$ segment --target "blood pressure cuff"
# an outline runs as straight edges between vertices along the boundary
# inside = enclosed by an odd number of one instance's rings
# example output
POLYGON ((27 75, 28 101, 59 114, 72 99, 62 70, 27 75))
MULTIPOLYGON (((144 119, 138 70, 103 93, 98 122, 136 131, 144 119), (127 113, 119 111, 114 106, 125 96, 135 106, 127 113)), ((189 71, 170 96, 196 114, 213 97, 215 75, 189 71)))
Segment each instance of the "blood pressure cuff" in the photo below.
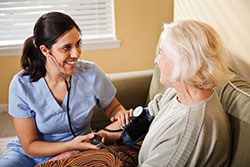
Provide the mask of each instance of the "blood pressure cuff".
POLYGON ((147 133, 151 123, 153 121, 154 117, 149 114, 148 108, 143 108, 139 106, 134 110, 133 115, 134 116, 130 117, 130 123, 124 127, 122 134, 122 138, 124 142, 128 147, 132 147, 134 145, 138 142, 144 139, 147 133))

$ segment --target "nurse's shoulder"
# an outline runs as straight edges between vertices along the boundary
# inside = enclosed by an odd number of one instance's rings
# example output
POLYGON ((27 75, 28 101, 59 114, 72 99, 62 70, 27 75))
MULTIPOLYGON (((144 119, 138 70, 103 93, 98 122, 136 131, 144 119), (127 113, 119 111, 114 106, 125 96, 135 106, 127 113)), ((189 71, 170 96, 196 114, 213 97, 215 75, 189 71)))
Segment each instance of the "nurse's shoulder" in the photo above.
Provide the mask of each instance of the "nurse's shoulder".
POLYGON ((76 70, 76 75, 80 76, 81 77, 86 77, 84 76, 92 77, 90 76, 95 77, 97 75, 103 75, 104 73, 100 67, 95 63, 90 61, 83 60, 79 60, 77 61, 76 70))
POLYGON ((10 85, 10 89, 13 87, 17 88, 18 87, 26 85, 26 86, 31 84, 30 77, 29 75, 23 75, 24 71, 23 69, 22 71, 21 71, 14 75, 14 76, 11 81, 10 85))

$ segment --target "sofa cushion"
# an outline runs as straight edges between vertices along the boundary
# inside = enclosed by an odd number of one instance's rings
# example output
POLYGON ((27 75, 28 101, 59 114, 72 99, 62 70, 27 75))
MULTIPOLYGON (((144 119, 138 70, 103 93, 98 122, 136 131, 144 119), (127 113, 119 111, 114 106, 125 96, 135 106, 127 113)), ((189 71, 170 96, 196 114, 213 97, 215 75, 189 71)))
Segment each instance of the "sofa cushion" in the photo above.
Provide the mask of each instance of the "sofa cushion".
MULTIPOLYGON (((167 88, 167 87, 163 85, 159 82, 160 78, 160 70, 157 65, 155 65, 153 74, 150 86, 148 95, 146 103, 146 106, 152 99, 153 101, 154 96, 158 93, 162 93, 163 94, 167 88)), ((159 52, 159 48, 160 40, 159 41, 156 48, 156 57, 158 56, 159 52)))
POLYGON ((240 77, 236 75, 230 82, 225 85, 221 88, 217 87, 216 90, 218 94, 224 109, 228 113, 231 124, 232 130, 232 152, 231 165, 236 167, 241 166, 248 166, 250 163, 249 153, 250 143, 250 83, 249 83, 240 77))
POLYGON ((155 66, 151 82, 149 91, 147 99, 147 105, 152 99, 153 101, 154 97, 157 93, 161 93, 163 94, 167 88, 167 87, 163 85, 159 82, 160 78, 160 71, 158 67, 159 66, 155 66))

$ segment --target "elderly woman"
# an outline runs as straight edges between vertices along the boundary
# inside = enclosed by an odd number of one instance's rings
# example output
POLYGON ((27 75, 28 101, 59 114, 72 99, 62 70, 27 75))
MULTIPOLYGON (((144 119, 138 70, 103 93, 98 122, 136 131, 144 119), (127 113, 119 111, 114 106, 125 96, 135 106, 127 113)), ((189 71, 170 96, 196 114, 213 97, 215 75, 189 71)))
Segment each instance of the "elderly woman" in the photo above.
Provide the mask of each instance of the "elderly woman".
MULTIPOLYGON (((160 38, 159 54, 154 61, 160 67, 160 82, 165 86, 169 87, 163 95, 156 95, 153 101, 151 101, 148 107, 151 114, 155 117, 143 142, 139 155, 139 166, 196 166, 227 166, 230 156, 230 145, 231 139, 229 119, 224 111, 216 93, 213 88, 218 85, 224 84, 230 78, 230 74, 225 62, 225 52, 223 48, 221 40, 216 32, 209 25, 193 20, 188 20, 184 21, 180 21, 165 25, 160 38)), ((108 139, 111 138, 106 132, 100 132, 108 139)), ((109 128, 115 128, 113 123, 109 128)))

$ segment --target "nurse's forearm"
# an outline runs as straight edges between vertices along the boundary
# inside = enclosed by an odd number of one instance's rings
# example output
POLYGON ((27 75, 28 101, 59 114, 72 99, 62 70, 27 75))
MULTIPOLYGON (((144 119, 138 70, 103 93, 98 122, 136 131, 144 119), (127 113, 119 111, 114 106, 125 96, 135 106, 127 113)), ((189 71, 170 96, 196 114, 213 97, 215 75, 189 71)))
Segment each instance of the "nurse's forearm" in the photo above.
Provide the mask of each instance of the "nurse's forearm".
MULTIPOLYGON (((105 138, 105 144, 109 144, 113 143, 113 142, 121 137, 121 133, 123 132, 108 132, 104 130, 101 130, 97 133, 99 134, 105 138)), ((109 130, 115 130, 120 129, 120 125, 118 121, 116 121, 112 123, 106 127, 105 128, 109 130)))
POLYGON ((64 152, 72 150, 69 143, 67 142, 60 142, 52 143, 40 141, 33 141, 33 142, 29 144, 29 145, 25 151, 26 154, 31 158, 47 157, 56 155, 61 153, 64 152))
POLYGON ((93 135, 95 134, 91 133, 83 136, 78 136, 73 139, 73 140, 66 142, 55 142, 55 143, 39 141, 37 140, 32 142, 27 146, 25 151, 28 156, 32 158, 54 156, 67 151, 76 150, 83 150, 94 149, 98 149, 98 147, 90 143, 89 140, 95 136, 93 135))
POLYGON ((114 117, 115 116, 120 112, 122 112, 126 111, 123 106, 122 106, 116 98, 114 98, 109 105, 105 108, 104 107, 104 112, 107 117, 110 118, 114 117))

